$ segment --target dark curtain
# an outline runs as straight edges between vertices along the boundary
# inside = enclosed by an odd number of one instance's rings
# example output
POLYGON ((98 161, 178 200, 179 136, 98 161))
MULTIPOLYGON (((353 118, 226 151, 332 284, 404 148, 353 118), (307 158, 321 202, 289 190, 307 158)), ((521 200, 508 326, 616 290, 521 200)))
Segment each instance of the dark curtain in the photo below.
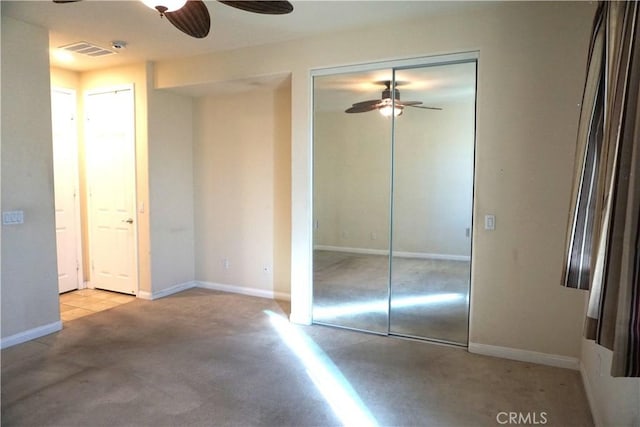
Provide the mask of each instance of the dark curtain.
POLYGON ((590 291, 585 332, 585 336, 614 351, 612 376, 640 377, 640 158, 640 99, 639 95, 640 73, 640 28, 638 2, 603 2, 599 4, 594 21, 589 52, 586 80, 579 126, 572 208, 569 219, 566 260, 563 281, 566 286, 590 291))

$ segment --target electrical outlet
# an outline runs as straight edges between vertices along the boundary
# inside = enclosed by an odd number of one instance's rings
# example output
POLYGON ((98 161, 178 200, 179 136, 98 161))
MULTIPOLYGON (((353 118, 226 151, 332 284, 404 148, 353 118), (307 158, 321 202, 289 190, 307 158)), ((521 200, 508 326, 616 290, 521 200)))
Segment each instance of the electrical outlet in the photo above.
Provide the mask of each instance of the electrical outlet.
POLYGON ((228 258, 223 258, 223 266, 225 270, 228 270, 230 267, 230 263, 228 258))
POLYGON ((377 240, 377 233, 373 232, 371 232, 370 235, 370 239, 373 240, 377 240))

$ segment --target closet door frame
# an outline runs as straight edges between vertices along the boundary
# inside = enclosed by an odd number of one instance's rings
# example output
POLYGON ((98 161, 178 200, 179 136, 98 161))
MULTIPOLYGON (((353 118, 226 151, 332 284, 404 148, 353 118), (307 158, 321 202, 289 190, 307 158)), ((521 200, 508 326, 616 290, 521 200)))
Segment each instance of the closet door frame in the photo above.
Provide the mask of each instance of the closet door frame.
MULTIPOLYGON (((313 147, 315 143, 314 138, 314 107, 315 103, 314 94, 315 78, 319 77, 350 73, 367 72, 386 69, 392 71, 394 78, 396 70, 429 66, 439 66, 476 61, 476 109, 475 116, 477 122, 477 100, 479 95, 477 91, 479 74, 479 51, 467 51, 456 53, 410 58, 385 60, 356 64, 314 69, 310 70, 310 112, 309 118, 310 124, 310 138, 313 147)), ((389 309, 391 304, 391 290, 393 247, 393 156, 392 159, 391 180, 389 184, 391 187, 389 204, 390 216, 389 238, 390 242, 388 260, 389 264, 387 317, 388 327, 385 335, 392 336, 399 336, 391 332, 389 309)), ((310 190, 311 198, 308 218, 309 224, 309 230, 314 230, 314 214, 315 210, 314 201, 315 176, 313 172, 315 168, 314 150, 311 149, 311 167, 310 190)), ((472 238, 471 245, 471 274, 469 286, 468 311, 469 326, 468 331, 471 335, 472 327, 470 320, 473 312, 473 300, 472 296, 473 282, 473 271, 474 243, 472 238)), ((311 262, 310 274, 311 314, 314 306, 313 293, 314 282, 313 278, 314 266, 313 262, 314 240, 312 235, 308 258, 311 262)), ((474 168, 472 210, 472 219, 476 217, 475 194, 476 190, 475 181, 475 153, 474 156, 474 168)), ((395 119, 392 119, 390 138, 393 152, 395 133, 395 119)), ((471 230, 472 237, 475 226, 472 221, 471 230)), ((476 139, 474 134, 474 154, 475 150, 476 139)), ((316 323, 312 315, 311 324, 316 323)))

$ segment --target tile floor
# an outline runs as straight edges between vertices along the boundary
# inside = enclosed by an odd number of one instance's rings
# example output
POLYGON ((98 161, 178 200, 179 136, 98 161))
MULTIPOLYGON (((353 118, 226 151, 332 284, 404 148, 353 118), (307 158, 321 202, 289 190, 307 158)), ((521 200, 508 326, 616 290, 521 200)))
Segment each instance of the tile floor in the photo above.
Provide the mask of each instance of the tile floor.
POLYGON ((63 322, 72 320, 112 308, 124 304, 134 301, 136 296, 95 289, 83 289, 65 293, 60 295, 60 306, 61 318, 63 322))

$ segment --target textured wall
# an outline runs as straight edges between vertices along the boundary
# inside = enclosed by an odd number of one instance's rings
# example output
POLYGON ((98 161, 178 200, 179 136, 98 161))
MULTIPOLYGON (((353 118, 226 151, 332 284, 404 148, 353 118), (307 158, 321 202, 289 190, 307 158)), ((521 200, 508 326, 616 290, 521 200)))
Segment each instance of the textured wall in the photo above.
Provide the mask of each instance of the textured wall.
POLYGON ((2 94, 1 153, 2 211, 24 210, 24 224, 2 226, 2 281, 1 286, 2 338, 60 321, 59 313, 53 182, 53 163, 48 46, 48 31, 2 16, 1 52, 2 94))
POLYGON ((213 94, 197 99, 195 109, 194 176, 195 235, 195 277, 200 281, 255 289, 269 293, 274 292, 281 297, 289 295, 290 188, 289 81, 281 89, 266 88, 254 89, 239 93, 213 94))

